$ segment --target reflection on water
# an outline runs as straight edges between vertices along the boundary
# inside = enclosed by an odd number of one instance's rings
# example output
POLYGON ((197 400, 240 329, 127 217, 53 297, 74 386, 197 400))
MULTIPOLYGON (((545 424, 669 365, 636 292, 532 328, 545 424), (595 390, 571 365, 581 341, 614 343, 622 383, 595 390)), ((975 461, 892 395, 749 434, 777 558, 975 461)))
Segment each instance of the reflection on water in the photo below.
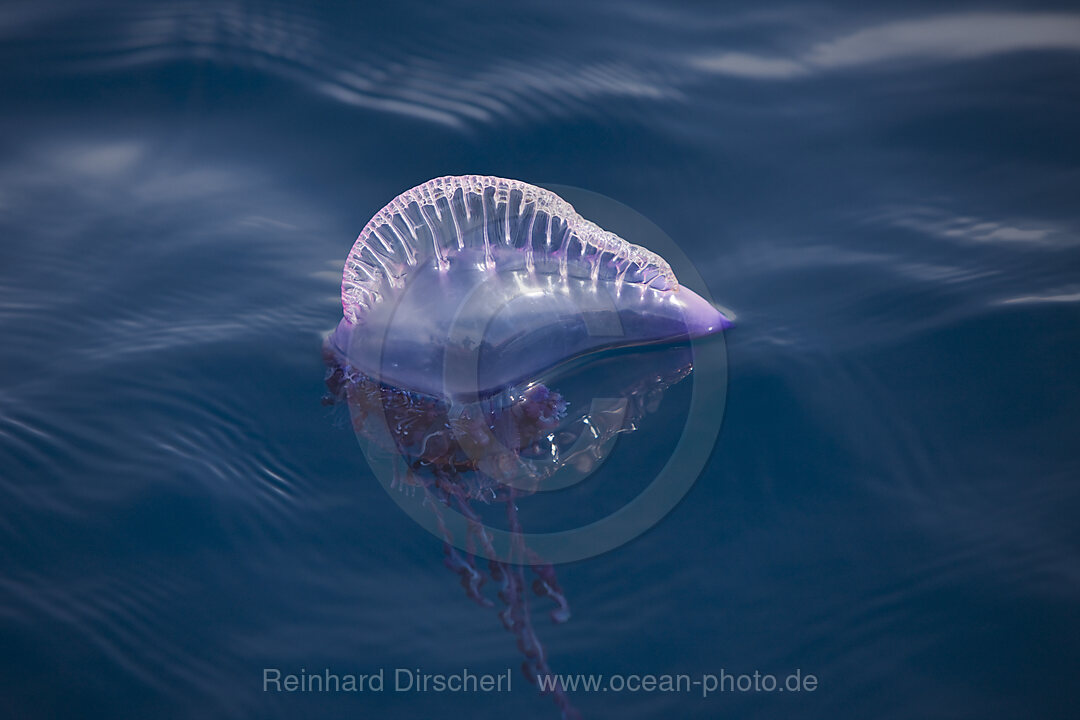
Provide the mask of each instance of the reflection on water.
MULTIPOLYGON (((1076 703, 1078 561, 1076 458, 1078 257, 1075 12, 967 5, 943 15, 930 6, 748 6, 717 10, 645 2, 499 7, 170 3, 162 5, 10 2, 0 12, 0 231, 0 547, 0 689, 13 716, 486 716, 551 717, 530 686, 493 699, 482 695, 268 696, 260 688, 263 667, 502 672, 520 659, 494 615, 477 611, 436 560, 442 543, 419 529, 383 490, 334 412, 321 407, 319 342, 339 318, 339 270, 359 226, 400 189, 442 174, 475 172, 590 188, 635 207, 673 236, 740 323, 728 339, 730 385, 720 442, 686 500, 649 532, 603 557, 559 567, 559 582, 575 608, 572 622, 545 626, 544 645, 558 673, 813 672, 821 682, 813 696, 580 694, 570 699, 586 717, 774 717, 897 716, 1069 717, 1076 703)), ((620 434, 604 464, 602 505, 521 502, 522 524, 551 531, 630 496, 664 461, 656 454, 685 415, 687 382, 666 390, 652 432, 620 434)))

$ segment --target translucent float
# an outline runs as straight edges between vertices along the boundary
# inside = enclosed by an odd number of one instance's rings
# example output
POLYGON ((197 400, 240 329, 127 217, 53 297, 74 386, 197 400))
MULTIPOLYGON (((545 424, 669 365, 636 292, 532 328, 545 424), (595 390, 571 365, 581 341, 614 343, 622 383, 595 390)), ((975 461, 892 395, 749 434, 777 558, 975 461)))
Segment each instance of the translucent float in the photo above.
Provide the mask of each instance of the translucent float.
POLYGON ((681 286, 665 259, 584 219, 556 194, 520 181, 480 176, 439 177, 399 195, 372 218, 356 241, 345 263, 341 293, 344 316, 329 341, 354 366, 385 381, 436 395, 488 395, 574 358, 609 348, 681 341, 711 335, 731 325, 721 312, 691 290, 681 286))

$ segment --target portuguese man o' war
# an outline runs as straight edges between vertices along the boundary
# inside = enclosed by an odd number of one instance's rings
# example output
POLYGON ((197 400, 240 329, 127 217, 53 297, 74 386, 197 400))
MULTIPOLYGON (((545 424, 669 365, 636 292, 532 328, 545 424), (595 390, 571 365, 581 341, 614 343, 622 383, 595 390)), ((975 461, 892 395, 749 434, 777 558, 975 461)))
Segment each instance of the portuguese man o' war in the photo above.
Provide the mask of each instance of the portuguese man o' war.
MULTIPOLYGON (((551 564, 526 545, 516 503, 523 497, 572 485, 602 463, 619 435, 637 430, 645 417, 656 410, 662 393, 691 374, 693 355, 687 342, 717 333, 731 325, 719 310, 678 282, 668 263, 656 254, 597 227, 552 192, 519 181, 479 176, 439 177, 401 194, 374 216, 357 239, 345 264, 342 285, 343 318, 324 344, 329 402, 346 406, 370 464, 378 451, 394 458, 390 488, 421 498, 433 533, 442 538, 446 565, 458 575, 468 597, 483 606, 495 605, 483 590, 489 580, 496 584, 502 623, 515 637, 525 660, 521 670, 533 682, 552 671, 531 622, 528 589, 552 603, 551 619, 558 624, 569 619, 571 610, 551 564), (505 531, 494 530, 485 508, 503 506, 505 531), (509 548, 495 548, 498 533, 509 539, 509 548), (477 557, 488 559, 486 572, 478 566, 477 557), (465 519, 463 524, 451 524, 450 515, 465 519)), ((565 718, 578 716, 562 688, 548 690, 565 718)))

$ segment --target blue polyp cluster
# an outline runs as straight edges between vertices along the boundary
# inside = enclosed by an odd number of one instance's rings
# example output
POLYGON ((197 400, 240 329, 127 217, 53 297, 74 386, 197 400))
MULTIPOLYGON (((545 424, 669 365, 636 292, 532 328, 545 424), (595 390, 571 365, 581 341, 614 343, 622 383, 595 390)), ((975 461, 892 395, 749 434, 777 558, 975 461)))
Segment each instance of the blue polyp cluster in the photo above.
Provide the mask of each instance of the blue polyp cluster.
MULTIPOLYGON (((650 353, 643 367, 625 355, 598 357, 586 364, 539 376, 468 404, 383 382, 357 369, 330 336, 324 346, 328 402, 347 404, 356 434, 403 458, 408 471, 394 482, 405 491, 419 494, 433 515, 444 542, 444 565, 456 574, 467 597, 484 608, 499 606, 499 618, 516 640, 524 659, 522 671, 530 681, 551 671, 529 614, 530 594, 550 604, 550 619, 557 624, 570 619, 570 608, 553 567, 528 547, 517 514, 517 500, 538 488, 540 482, 564 466, 572 465, 655 410, 663 391, 690 375, 693 358, 686 347, 650 353), (478 512, 477 502, 496 503, 504 510, 511 546, 509 556, 495 550, 491 533, 478 512), (581 403, 581 396, 624 398, 617 411, 581 403), (454 538, 443 519, 450 509, 466 520, 463 536, 454 538), (576 399, 572 414, 563 392, 576 399), (477 556, 496 558, 478 565, 477 556)), ((576 713, 560 688, 550 692, 566 718, 576 713)))
MULTIPOLYGON (((330 367, 326 380, 329 401, 343 400, 347 401, 355 431, 402 455, 413 474, 413 482, 453 485, 453 492, 474 500, 490 501, 505 499, 508 489, 504 481, 519 480, 524 467, 517 459, 533 456, 550 457, 551 432, 566 415, 567 404, 559 393, 539 384, 457 408, 452 414, 448 401, 407 389, 387 385, 341 362, 331 347, 324 354, 330 367), (416 478, 419 472, 426 480, 416 478)), ((537 483, 543 479, 543 472, 537 471, 534 478, 537 483)))
MULTIPOLYGON (((534 594, 554 603, 550 618, 558 624, 570 619, 570 608, 552 566, 524 545, 515 501, 524 491, 501 484, 481 458, 464 451, 458 438, 497 439, 504 450, 492 454, 495 458, 507 453, 519 453, 548 435, 566 415, 567 404, 560 394, 539 383, 474 406, 473 411, 450 419, 446 400, 383 384, 341 362, 330 345, 323 350, 328 369, 326 402, 347 402, 356 432, 390 443, 409 462, 412 485, 422 489, 444 535, 444 564, 457 575, 467 596, 482 607, 494 606, 483 590, 488 579, 498 583, 497 595, 504 608, 498 614, 505 628, 514 635, 524 658, 522 673, 535 684, 537 675, 551 672, 530 618, 525 565, 536 575, 531 585, 534 594), (480 548, 488 558, 498 558, 486 527, 470 503, 475 500, 505 502, 509 527, 517 541, 513 550, 516 563, 490 559, 486 575, 477 568, 475 553, 480 548), (472 551, 461 553, 454 545, 442 517, 444 507, 456 508, 467 520, 466 547, 472 551), (377 435, 378 428, 385 429, 386 435, 377 435)), ((564 717, 578 717, 562 689, 549 691, 564 717)))

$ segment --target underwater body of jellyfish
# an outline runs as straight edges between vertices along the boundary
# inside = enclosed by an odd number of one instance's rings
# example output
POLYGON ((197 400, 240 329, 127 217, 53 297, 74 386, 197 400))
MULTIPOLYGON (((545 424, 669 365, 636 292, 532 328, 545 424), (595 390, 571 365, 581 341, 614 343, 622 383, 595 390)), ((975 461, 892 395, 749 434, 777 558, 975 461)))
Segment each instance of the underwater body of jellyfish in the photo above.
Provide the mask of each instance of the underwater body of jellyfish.
MULTIPOLYGON (((467 595, 482 606, 495 604, 483 592, 487 580, 497 583, 501 619, 525 657, 523 673, 532 681, 551 670, 531 622, 525 569, 532 570, 532 592, 553 602, 552 621, 565 623, 571 611, 551 565, 525 545, 516 503, 568 468, 586 472, 600 462, 618 434, 633 431, 663 391, 689 375, 693 363, 686 341, 720 332, 731 324, 719 310, 679 283, 664 259, 587 221, 555 194, 519 181, 480 176, 440 177, 403 193, 376 214, 357 239, 346 262, 342 282, 343 318, 323 346, 330 400, 346 404, 360 441, 397 455, 395 486, 404 491, 421 493, 444 539, 445 564, 459 575, 467 595), (505 505, 505 523, 514 539, 508 551, 498 552, 476 505, 505 505), (601 406, 568 400, 584 366, 604 366, 586 383, 597 398, 596 376, 610 385, 601 394, 621 401, 601 406), (653 357, 645 374, 619 356, 629 349, 648 348, 653 357), (442 518, 451 509, 467 518, 467 537, 455 539, 442 518), (486 573, 477 568, 476 555, 489 559, 486 573)), ((550 692, 565 718, 577 715, 561 687, 550 692)))

